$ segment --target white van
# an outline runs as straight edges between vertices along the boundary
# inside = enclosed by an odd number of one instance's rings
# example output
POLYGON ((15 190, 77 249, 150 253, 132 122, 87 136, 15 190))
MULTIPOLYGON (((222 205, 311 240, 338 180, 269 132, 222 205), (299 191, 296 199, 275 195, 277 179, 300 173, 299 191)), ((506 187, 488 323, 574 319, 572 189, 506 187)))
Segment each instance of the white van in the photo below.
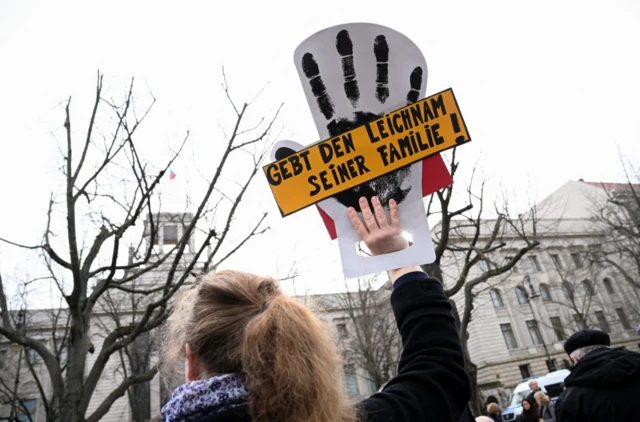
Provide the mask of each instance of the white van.
POLYGON ((515 421, 517 417, 522 413, 522 402, 531 392, 528 383, 532 380, 536 380, 540 389, 548 395, 554 402, 562 392, 562 384, 564 380, 570 373, 568 369, 564 369, 549 373, 541 377, 532 377, 517 385, 510 397, 508 407, 502 413, 503 421, 508 422, 515 421))

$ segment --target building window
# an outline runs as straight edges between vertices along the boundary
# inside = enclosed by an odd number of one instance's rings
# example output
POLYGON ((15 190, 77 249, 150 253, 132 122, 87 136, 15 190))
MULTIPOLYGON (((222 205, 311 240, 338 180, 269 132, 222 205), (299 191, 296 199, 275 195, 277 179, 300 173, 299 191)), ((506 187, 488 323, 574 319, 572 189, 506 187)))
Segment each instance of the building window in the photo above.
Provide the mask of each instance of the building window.
POLYGON ((564 295, 567 299, 571 299, 573 295, 573 291, 570 285, 569 285, 566 281, 562 283, 562 288, 564 295))
POLYGON ((24 325, 25 319, 25 315, 24 311, 19 311, 18 314, 18 316, 16 324, 16 331, 21 332, 25 329, 25 323, 24 325))
POLYGON ((575 314, 573 315, 574 321, 579 330, 586 329, 586 322, 583 315, 581 314, 575 314))
POLYGON ((611 332, 609 324, 603 312, 601 311, 596 311, 595 313, 598 321, 598 323, 602 331, 609 333, 611 332))
POLYGON ((576 268, 581 268, 583 267, 583 263, 582 258, 579 253, 571 253, 571 257, 574 264, 576 268))
POLYGON ((537 258, 537 256, 530 256, 529 259, 532 269, 532 272, 536 273, 541 271, 541 268, 537 258))
POLYGON ((555 334, 558 341, 562 341, 566 339, 567 337, 563 327, 561 321, 560 317, 555 316, 550 318, 553 329, 555 334))
POLYGON ((507 323, 508 324, 500 324, 501 330, 506 344, 508 349, 515 349, 518 347, 517 342, 512 329, 511 324, 507 323))
POLYGON ((68 355, 68 347, 64 345, 60 351, 59 361, 62 366, 63 366, 67 363, 68 355))
POLYGON ((593 296, 594 292, 592 283, 588 280, 585 280, 582 282, 583 288, 585 291, 585 295, 589 297, 593 296))
POLYGON ((564 269, 560 256, 556 254, 550 254, 551 259, 554 266, 556 270, 562 270, 564 269))
MULTIPOLYGON (((503 260, 503 266, 507 266, 514 258, 513 256, 505 256, 503 260)), ((516 266, 515 264, 511 267, 510 271, 512 272, 516 272, 516 266)))
POLYGON ((523 287, 518 286, 518 287, 515 288, 515 290, 517 298, 519 304, 526 304, 527 302, 527 296, 526 292, 523 287))
POLYGON ((613 287, 612 282, 610 278, 605 278, 603 281, 604 286, 606 291, 609 295, 613 295, 615 292, 615 291, 613 287))
POLYGON ((526 323, 528 329, 533 343, 535 345, 539 345, 543 343, 543 341, 540 330, 538 326, 537 321, 533 320, 527 320, 526 323))
POLYGON ((520 372, 522 377, 522 379, 527 379, 532 377, 531 371, 530 364, 526 364, 524 365, 519 365, 520 372))
POLYGON ((346 323, 340 323, 336 325, 336 326, 339 337, 339 339, 344 339, 348 337, 347 326, 346 328, 346 323))
POLYGON ((163 228, 163 243, 166 245, 173 245, 177 244, 178 238, 178 226, 174 224, 170 224, 172 225, 165 225, 163 228))
POLYGON ((484 273, 489 271, 489 264, 487 260, 483 259, 479 261, 479 264, 482 272, 484 273))
POLYGON ((344 366, 345 379, 347 388, 348 396, 357 396, 359 393, 356 376, 355 369, 353 365, 349 364, 344 366))
POLYGON ((547 367, 549 372, 553 372, 556 371, 557 367, 556 359, 552 359, 548 360, 545 360, 547 367))
POLYGON ((540 294, 542 298, 543 301, 552 301, 552 299, 549 288, 548 287, 546 284, 541 284, 540 287, 540 294))
POLYGON ((371 393, 375 393, 377 390, 375 380, 373 375, 369 374, 369 379, 370 391, 371 393))
POLYGON ((0 350, 0 369, 5 367, 6 365, 7 354, 7 350, 0 350))
POLYGON ((41 360, 40 356, 36 351, 32 349, 28 349, 27 352, 27 358, 30 364, 34 365, 39 363, 41 360))
POLYGON ((494 289, 490 290, 490 294, 494 307, 499 308, 504 306, 503 300, 502 299, 501 294, 498 290, 494 289))
POLYGON ((21 422, 31 422, 35 421, 36 405, 36 399, 28 399, 26 400, 20 400, 17 407, 17 414, 18 418, 17 419, 21 422))
POLYGON ((616 311, 617 315, 624 330, 631 330, 632 328, 628 320, 623 308, 617 308, 616 311))

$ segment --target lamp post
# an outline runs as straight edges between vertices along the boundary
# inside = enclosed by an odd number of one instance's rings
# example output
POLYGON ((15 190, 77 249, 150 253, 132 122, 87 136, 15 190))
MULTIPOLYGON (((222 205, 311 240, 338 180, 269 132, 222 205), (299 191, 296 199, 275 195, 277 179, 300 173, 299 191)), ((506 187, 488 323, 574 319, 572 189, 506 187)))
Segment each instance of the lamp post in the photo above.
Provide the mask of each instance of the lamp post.
POLYGON ((555 364, 551 359, 546 343, 544 339, 537 320, 532 304, 532 300, 540 296, 534 289, 529 275, 525 274, 522 284, 527 283, 531 294, 527 291, 526 285, 524 289, 526 296, 528 305, 529 305, 535 326, 538 331, 539 336, 547 358, 548 368, 550 372, 556 371, 555 364))

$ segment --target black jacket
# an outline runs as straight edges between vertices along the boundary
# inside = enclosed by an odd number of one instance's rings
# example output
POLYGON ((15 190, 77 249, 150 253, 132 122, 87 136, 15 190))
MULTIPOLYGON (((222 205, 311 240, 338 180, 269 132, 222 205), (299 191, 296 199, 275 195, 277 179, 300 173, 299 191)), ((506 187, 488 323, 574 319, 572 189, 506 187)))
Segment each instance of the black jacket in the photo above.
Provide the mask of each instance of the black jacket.
MULTIPOLYGON (((441 283, 421 272, 414 272, 400 277, 394 284, 394 290, 391 296, 391 303, 403 343, 403 349, 398 369, 398 375, 389 381, 381 391, 362 401, 358 406, 366 413, 366 422, 401 422, 420 421, 457 422, 470 397, 470 382, 464 368, 463 355, 450 304, 444 294, 441 283)), ((200 422, 251 422, 246 406, 227 411, 216 413, 200 419, 200 422)))
POLYGON ((603 421, 638 421, 637 401, 640 397, 640 354, 634 352, 623 350, 598 349, 589 353, 579 361, 565 380, 566 389, 560 396, 555 405, 557 422, 586 421, 594 422, 603 421))

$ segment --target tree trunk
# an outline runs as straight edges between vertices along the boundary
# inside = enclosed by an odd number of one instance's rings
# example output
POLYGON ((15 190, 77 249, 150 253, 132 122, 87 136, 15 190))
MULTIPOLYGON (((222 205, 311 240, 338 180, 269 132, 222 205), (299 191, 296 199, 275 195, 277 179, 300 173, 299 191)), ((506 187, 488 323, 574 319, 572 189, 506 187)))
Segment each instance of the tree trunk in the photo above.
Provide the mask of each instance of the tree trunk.
MULTIPOLYGON (((471 397, 469 402, 469 406, 473 414, 479 416, 485 414, 484 409, 482 409, 482 404, 480 398, 478 394, 477 383, 477 365, 470 361, 465 358, 465 368, 469 376, 471 384, 471 397)), ((467 354, 465 350, 465 357, 467 354)))
MULTIPOLYGON (((66 370, 65 383, 65 390, 61 397, 60 404, 60 408, 57 414, 58 420, 65 422, 83 422, 85 419, 85 409, 83 409, 81 404, 83 396, 84 378, 85 367, 87 351, 87 328, 81 312, 71 309, 72 324, 70 328, 70 332, 68 356, 68 366, 66 370)), ((87 392, 88 395, 94 392, 87 392)))
POLYGON ((421 265, 421 267, 429 276, 438 279, 441 283, 445 283, 444 282, 439 262, 433 262, 435 263, 421 265))
POLYGON ((469 408, 473 414, 477 416, 484 415, 484 411, 481 410, 482 406, 479 400, 477 388, 477 366, 471 360, 467 342, 468 334, 465 330, 461 332, 461 322, 456 303, 453 299, 449 298, 449 301, 452 307, 452 312, 460 338, 463 353, 465 369, 470 378, 471 390, 471 395, 469 403, 469 408))

